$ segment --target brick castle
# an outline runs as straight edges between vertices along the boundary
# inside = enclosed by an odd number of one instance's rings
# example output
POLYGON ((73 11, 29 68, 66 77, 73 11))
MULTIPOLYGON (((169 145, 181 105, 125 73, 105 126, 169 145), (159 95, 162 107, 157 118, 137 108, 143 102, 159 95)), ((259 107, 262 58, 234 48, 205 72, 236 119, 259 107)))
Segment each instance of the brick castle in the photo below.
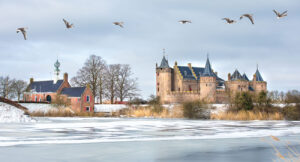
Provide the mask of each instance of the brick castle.
POLYGON ((176 61, 173 68, 170 67, 167 59, 166 59, 164 55, 159 67, 156 63, 156 95, 160 97, 162 103, 177 103, 189 101, 199 100, 203 100, 207 102, 214 103, 224 103, 228 102, 230 94, 234 94, 238 92, 251 91, 249 92, 258 93, 262 91, 267 91, 267 82, 263 80, 258 68, 254 74, 252 80, 249 80, 246 74, 241 75, 239 71, 235 70, 233 74, 228 73, 228 80, 226 81, 219 77, 217 72, 214 72, 211 66, 209 58, 207 58, 206 62, 205 67, 193 67, 190 62, 187 66, 179 66, 176 61))

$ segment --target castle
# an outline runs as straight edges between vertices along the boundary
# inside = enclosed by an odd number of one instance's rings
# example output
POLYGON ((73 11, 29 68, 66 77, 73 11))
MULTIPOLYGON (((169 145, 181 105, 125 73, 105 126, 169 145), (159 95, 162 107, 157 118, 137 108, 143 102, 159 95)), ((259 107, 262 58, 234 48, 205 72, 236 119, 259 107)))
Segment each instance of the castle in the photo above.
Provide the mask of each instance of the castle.
POLYGON ((68 80, 68 74, 64 73, 63 79, 59 79, 60 68, 59 70, 60 63, 57 60, 53 67, 55 67, 54 74, 54 80, 38 81, 34 81, 34 79, 30 77, 30 83, 23 95, 23 100, 26 102, 33 102, 40 103, 44 102, 51 103, 56 102, 59 96, 63 102, 68 103, 73 111, 80 112, 94 112, 94 97, 89 85, 82 87, 71 87, 68 80))
POLYGON ((176 61, 173 68, 170 67, 167 59, 163 56, 160 66, 156 65, 156 95, 160 97, 162 103, 177 103, 189 101, 199 100, 203 100, 207 102, 214 103, 224 103, 228 102, 230 94, 234 94, 238 92, 242 92, 249 91, 254 93, 258 93, 262 91, 267 91, 267 82, 263 80, 258 68, 253 76, 253 80, 249 80, 246 74, 241 75, 239 71, 235 70, 233 74, 228 73, 228 80, 226 81, 219 77, 217 72, 214 72, 212 68, 208 56, 206 62, 205 67, 193 67, 190 62, 187 66, 179 66, 176 61))

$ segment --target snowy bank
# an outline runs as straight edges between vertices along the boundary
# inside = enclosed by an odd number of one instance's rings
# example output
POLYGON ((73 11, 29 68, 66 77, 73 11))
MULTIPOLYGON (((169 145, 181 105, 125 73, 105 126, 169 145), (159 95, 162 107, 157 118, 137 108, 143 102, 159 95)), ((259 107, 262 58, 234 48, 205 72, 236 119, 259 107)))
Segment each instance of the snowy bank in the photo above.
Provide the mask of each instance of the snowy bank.
POLYGON ((128 106, 124 104, 95 104, 94 107, 94 111, 97 112, 115 112, 122 109, 127 108, 128 106))
POLYGON ((24 115, 24 111, 21 110, 15 107, 5 103, 1 102, 0 103, 0 123, 4 123, 19 122, 32 122, 36 121, 34 120, 30 117, 26 115, 24 115))
POLYGON ((52 109, 54 109, 51 104, 47 104, 33 103, 21 103, 19 104, 27 108, 29 112, 45 112, 45 113, 51 110, 52 109))

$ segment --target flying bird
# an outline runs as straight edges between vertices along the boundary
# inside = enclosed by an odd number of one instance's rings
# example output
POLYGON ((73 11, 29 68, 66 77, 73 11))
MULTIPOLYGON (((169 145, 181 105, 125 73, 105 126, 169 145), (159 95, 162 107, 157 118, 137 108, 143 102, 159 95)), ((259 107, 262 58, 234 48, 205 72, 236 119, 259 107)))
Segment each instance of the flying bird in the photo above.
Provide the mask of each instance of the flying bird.
POLYGON ((64 19, 63 18, 63 22, 65 23, 67 29, 69 29, 73 27, 73 24, 71 24, 67 21, 64 19))
POLYGON ((16 32, 18 32, 16 33, 22 32, 23 35, 25 40, 27 40, 27 38, 26 29, 29 29, 27 28, 21 27, 23 28, 17 28, 16 32))
POLYGON ((228 18, 224 18, 221 20, 227 20, 225 21, 229 24, 237 23, 236 22, 235 20, 232 20, 228 18))
POLYGON ((124 22, 113 22, 113 24, 121 27, 122 29, 123 27, 124 22))
POLYGON ((193 23, 189 20, 181 20, 177 22, 180 22, 178 23, 184 24, 189 23, 193 23))
POLYGON ((285 11, 282 13, 281 14, 275 10, 272 11, 276 14, 277 18, 278 19, 282 18, 286 16, 287 16, 287 11, 285 11))
POLYGON ((240 20, 244 18, 242 17, 246 17, 252 22, 250 23, 254 24, 253 15, 249 14, 242 14, 244 15, 240 16, 240 20))

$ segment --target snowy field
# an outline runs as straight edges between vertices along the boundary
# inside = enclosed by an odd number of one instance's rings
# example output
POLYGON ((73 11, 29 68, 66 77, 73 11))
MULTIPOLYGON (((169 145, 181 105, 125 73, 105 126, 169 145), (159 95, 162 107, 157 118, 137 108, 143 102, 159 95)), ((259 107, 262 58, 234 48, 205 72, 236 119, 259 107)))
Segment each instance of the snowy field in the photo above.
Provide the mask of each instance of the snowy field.
POLYGON ((19 104, 29 109, 27 110, 30 112, 40 111, 38 112, 47 112, 52 109, 54 108, 50 105, 52 104, 48 104, 32 103, 21 103, 19 104))
MULTIPOLYGON (((1 102, 0 103, 0 123, 9 123, 14 122, 12 123, 19 122, 23 123, 26 122, 32 122, 36 121, 32 119, 28 116, 26 115, 24 115, 24 111, 21 110, 16 108, 15 107, 5 103, 1 102)), ((0 138, 1 140, 1 136, 0 138)))
MULTIPOLYGON (((16 123, 0 124, 0 159, 7 161, 117 161, 225 161, 235 162, 257 161, 271 161, 276 158, 274 150, 270 144, 261 140, 271 140, 270 135, 276 136, 289 142, 296 148, 300 150, 299 142, 300 140, 300 122, 286 121, 227 121, 164 119, 138 119, 106 118, 35 118, 38 122, 30 123, 16 123)), ((277 144, 279 150, 285 151, 283 144, 277 144)))

